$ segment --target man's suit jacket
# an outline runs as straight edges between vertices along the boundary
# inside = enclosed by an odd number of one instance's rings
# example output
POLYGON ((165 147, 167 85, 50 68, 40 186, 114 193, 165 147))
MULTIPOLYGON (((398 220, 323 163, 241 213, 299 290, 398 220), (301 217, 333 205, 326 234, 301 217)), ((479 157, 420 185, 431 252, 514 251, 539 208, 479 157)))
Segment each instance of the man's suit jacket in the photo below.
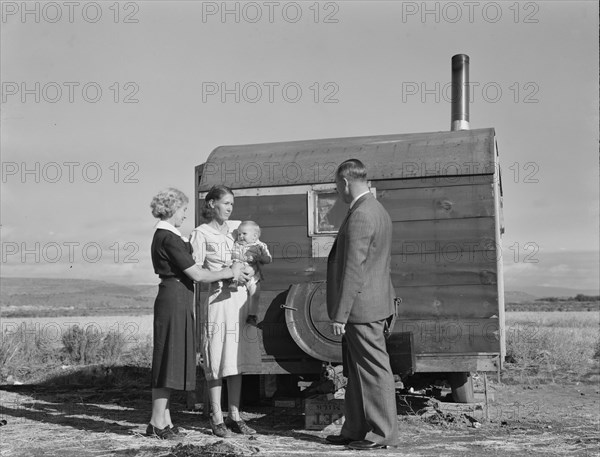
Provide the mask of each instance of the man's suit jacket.
POLYGON ((357 200, 342 224, 328 258, 327 279, 327 306, 329 318, 333 321, 344 323, 368 323, 387 318, 395 312, 394 301, 395 294, 390 275, 391 262, 392 224, 388 213, 372 194, 368 193, 357 200))

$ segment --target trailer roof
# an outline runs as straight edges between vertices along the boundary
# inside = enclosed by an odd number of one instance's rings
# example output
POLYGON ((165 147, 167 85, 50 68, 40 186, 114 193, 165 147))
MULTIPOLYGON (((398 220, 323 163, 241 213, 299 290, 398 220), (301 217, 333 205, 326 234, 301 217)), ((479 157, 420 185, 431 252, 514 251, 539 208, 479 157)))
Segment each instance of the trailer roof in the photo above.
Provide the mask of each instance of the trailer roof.
POLYGON ((484 129, 325 139, 217 147, 212 152, 205 163, 197 167, 197 172, 201 174, 198 191, 206 191, 216 184, 223 184, 233 189, 327 183, 335 182, 335 170, 340 163, 351 158, 359 159, 366 165, 368 180, 403 178, 416 178, 426 176, 447 176, 493 174, 496 170, 495 133, 493 127, 484 129))

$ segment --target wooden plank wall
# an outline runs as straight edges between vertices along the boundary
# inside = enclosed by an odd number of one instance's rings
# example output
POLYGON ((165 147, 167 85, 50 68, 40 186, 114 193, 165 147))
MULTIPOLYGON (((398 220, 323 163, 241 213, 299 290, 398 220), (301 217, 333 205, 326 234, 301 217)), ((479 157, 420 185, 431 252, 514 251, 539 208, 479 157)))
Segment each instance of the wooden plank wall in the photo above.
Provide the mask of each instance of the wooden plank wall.
POLYGON ((395 332, 411 331, 414 336, 414 346, 417 354, 446 353, 481 353, 500 352, 497 286, 497 257, 500 253, 496 238, 493 175, 443 178, 429 178, 410 180, 379 181, 375 183, 378 199, 390 213, 393 223, 392 278, 397 294, 402 300, 395 332))
MULTIPOLYGON (((393 221, 392 278, 398 296, 403 299, 395 331, 414 331, 415 353, 466 353, 499 352, 498 329, 497 257, 499 250, 496 241, 493 175, 481 175, 373 181, 378 199, 388 211, 393 221)), ((262 240, 268 244, 275 261, 264 267, 263 294, 260 313, 269 312, 273 296, 287 290, 291 284, 325 279, 326 258, 311 258, 311 240, 307 232, 307 195, 280 195, 282 196, 236 197, 232 219, 257 221, 262 229, 262 240)))

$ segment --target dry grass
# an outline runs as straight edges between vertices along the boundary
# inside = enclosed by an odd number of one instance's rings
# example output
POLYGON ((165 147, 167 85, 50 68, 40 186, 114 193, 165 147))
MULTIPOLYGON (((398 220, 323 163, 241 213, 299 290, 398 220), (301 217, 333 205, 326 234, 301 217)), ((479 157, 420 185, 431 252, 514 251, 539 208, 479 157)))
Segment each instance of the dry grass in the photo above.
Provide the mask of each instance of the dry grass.
MULTIPOLYGON (((78 362, 68 360, 60 350, 62 338, 73 325, 99 332, 103 338, 110 341, 102 351, 98 350, 93 362, 110 365, 121 364, 147 367, 151 365, 152 342, 152 315, 142 316, 117 316, 3 319, 2 326, 3 331, 0 343, 0 383, 10 374, 23 381, 32 382, 30 375, 39 373, 43 367, 78 362)), ((506 312, 507 367, 505 379, 512 379, 517 382, 573 382, 581 380, 590 380, 589 374, 598 364, 600 357, 600 312, 561 312, 506 312)))
POLYGON ((587 376, 598 364, 597 360, 600 349, 600 314, 595 312, 514 312, 507 313, 506 324, 507 358, 508 371, 515 373, 518 380, 524 382, 531 380, 557 382, 568 382, 586 380, 587 376))
POLYGON ((0 384, 7 382, 11 384, 16 381, 30 383, 41 382, 60 366, 102 365, 108 368, 121 365, 130 365, 142 367, 150 367, 152 354, 152 340, 150 335, 136 335, 135 341, 131 337, 131 333, 111 329, 105 332, 94 326, 81 327, 77 325, 70 326, 60 334, 22 323, 23 325, 4 327, 0 340, 0 384))

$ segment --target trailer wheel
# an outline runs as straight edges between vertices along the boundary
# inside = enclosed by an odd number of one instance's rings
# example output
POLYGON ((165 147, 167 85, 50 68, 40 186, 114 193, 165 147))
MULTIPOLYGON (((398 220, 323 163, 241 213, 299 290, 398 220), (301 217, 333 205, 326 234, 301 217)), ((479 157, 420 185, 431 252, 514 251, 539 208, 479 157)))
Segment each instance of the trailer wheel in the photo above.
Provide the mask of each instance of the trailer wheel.
POLYGON ((454 373, 450 373, 449 380, 452 390, 452 397, 456 403, 473 403, 474 401, 473 383, 471 375, 469 372, 456 372, 454 373))

